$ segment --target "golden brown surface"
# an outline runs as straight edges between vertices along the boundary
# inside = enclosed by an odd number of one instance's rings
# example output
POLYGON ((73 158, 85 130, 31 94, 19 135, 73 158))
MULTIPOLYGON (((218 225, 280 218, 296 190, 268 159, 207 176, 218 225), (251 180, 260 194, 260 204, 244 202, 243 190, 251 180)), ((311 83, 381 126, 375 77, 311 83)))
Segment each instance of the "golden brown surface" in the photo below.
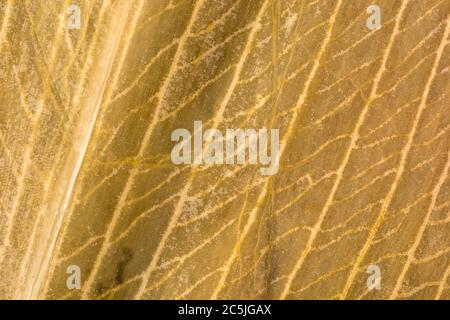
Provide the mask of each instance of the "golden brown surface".
POLYGON ((377 0, 382 16, 382 29, 370 30, 366 27, 368 0, 57 0, 0 0, 0 298, 77 299, 172 299, 176 298, 357 299, 450 299, 450 98, 450 0, 377 0), (202 120, 206 128, 280 128, 280 171, 274 176, 262 176, 255 165, 178 166, 171 163, 171 132, 177 128, 192 128, 193 120, 202 120), (378 265, 381 271, 381 290, 367 290, 367 266, 378 265), (72 3, 81 7, 81 29, 66 28, 67 10, 72 3), (68 290, 66 268, 75 264, 81 269, 81 289, 68 290))

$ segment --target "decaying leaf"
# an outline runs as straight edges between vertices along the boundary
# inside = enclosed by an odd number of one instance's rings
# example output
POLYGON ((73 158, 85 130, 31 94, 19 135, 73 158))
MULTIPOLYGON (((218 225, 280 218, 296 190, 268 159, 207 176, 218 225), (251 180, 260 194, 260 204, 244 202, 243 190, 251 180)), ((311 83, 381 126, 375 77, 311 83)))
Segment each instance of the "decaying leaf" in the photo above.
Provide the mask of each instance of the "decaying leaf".
POLYGON ((61 0, 55 1, 1 0, 0 9, 0 297, 6 299, 307 299, 450 299, 450 115, 449 110, 450 68, 450 2, 446 0, 377 0, 381 15, 380 27, 367 22, 373 2, 364 0, 61 0), (174 164, 171 159, 173 130, 183 128, 193 133, 194 121, 201 121, 205 129, 279 129, 279 171, 272 175, 261 175, 260 164, 174 164), (71 286, 71 276, 79 276, 80 284, 71 286), (371 270, 380 271, 373 287, 371 270), (79 7, 79 29, 74 15, 79 7))

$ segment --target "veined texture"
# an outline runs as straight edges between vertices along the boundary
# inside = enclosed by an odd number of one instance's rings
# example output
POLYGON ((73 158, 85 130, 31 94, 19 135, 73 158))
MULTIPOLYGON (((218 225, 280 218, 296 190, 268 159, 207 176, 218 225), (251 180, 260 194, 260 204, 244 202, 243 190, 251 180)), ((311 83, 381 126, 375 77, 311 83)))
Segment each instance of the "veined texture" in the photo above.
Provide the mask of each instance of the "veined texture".
POLYGON ((450 299, 450 80, 450 2, 446 0, 377 0, 381 15, 380 28, 369 28, 371 0, 112 0, 0 0, 0 298, 11 299, 450 299), (202 121, 204 129, 279 129, 279 171, 273 175, 261 175, 258 164, 175 165, 171 160, 171 133, 178 128, 193 129, 194 121, 202 121), (80 288, 68 287, 69 266, 80 267, 80 288), (379 288, 369 287, 367 270, 376 265, 381 274, 379 288), (68 27, 73 5, 80 10, 79 28, 68 27))

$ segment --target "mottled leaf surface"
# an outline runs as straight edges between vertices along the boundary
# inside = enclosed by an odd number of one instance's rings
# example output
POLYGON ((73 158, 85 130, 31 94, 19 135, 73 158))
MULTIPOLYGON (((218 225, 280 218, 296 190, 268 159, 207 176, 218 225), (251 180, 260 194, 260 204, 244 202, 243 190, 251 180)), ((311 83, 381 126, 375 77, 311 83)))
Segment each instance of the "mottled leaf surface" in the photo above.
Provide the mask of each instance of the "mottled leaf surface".
POLYGON ((365 27, 371 0, 208 0, 52 1, 0 0, 0 298, 85 299, 450 299, 450 112, 450 2, 446 0, 379 0, 383 27, 372 31, 365 27), (280 128, 280 171, 274 176, 261 176, 258 165, 174 165, 169 157, 174 144, 169 137, 177 127, 192 130, 194 120, 201 120, 206 128, 280 128), (371 265, 378 265, 382 274, 381 290, 367 290, 367 267, 371 265), (75 2, 81 9, 81 29, 66 29, 67 8, 75 2), (81 290, 68 290, 66 267, 77 264, 81 271, 81 290))

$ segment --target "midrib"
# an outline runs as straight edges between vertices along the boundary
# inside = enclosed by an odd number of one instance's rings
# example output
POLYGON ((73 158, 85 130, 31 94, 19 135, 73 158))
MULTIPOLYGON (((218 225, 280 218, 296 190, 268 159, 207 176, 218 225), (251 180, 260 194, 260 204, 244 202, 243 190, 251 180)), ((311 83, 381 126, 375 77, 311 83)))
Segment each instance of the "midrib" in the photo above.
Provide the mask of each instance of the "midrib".
POLYGON ((45 278, 54 248, 57 242, 57 238, 62 225, 67 208, 71 200, 74 187, 83 162, 92 136, 106 86, 127 20, 131 5, 130 1, 121 2, 116 8, 110 8, 115 11, 109 20, 106 33, 107 37, 102 43, 102 48, 97 47, 96 54, 101 60, 93 59, 98 62, 92 66, 89 73, 90 76, 84 97, 80 100, 78 123, 74 132, 72 145, 65 160, 65 164, 54 185, 54 191, 51 201, 44 209, 49 212, 57 212, 51 222, 45 221, 41 224, 38 239, 32 239, 36 244, 29 261, 29 265, 25 279, 22 285, 23 289, 16 295, 15 299, 39 299, 40 290, 45 278))

